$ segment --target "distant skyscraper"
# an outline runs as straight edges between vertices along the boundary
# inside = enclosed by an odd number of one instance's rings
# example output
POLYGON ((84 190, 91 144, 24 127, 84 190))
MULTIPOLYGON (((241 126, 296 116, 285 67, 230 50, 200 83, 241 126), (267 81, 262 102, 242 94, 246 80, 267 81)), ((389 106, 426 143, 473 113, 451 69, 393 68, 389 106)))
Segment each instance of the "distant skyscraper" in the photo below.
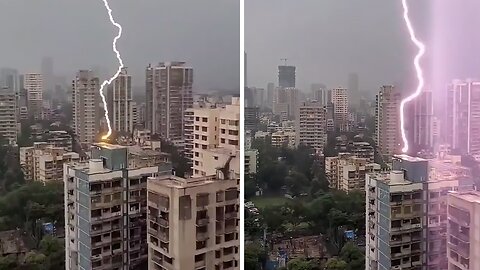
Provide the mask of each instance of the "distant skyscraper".
POLYGON ((17 70, 15 69, 7 68, 3 68, 1 69, 0 70, 0 89, 4 87, 11 89, 15 93, 19 93, 20 89, 19 80, 19 75, 17 70))
POLYGON ((273 109, 273 105, 275 92, 275 87, 274 83, 271 83, 271 82, 267 84, 267 99, 266 104, 267 102, 267 107, 273 109))
POLYGON ((53 58, 51 57, 44 57, 41 62, 41 73, 43 78, 44 86, 44 90, 47 92, 53 92, 54 88, 54 70, 53 72, 54 67, 53 58))
POLYGON ((184 137, 185 115, 187 109, 193 107, 193 96, 192 92, 193 76, 193 68, 187 66, 185 62, 174 62, 168 63, 159 63, 156 67, 149 65, 146 69, 146 95, 147 105, 146 103, 147 128, 151 130, 153 134, 158 134, 162 137, 176 143, 183 143, 184 137))
POLYGON ((10 144, 15 144, 17 140, 17 102, 16 93, 11 88, 3 87, 5 88, 0 87, 0 136, 4 139, 10 144))
POLYGON ((79 142, 83 144, 90 144, 95 142, 95 137, 100 131, 100 118, 104 116, 101 113, 102 108, 99 107, 100 102, 99 87, 100 89, 99 78, 94 75, 92 71, 86 70, 80 70, 76 76, 72 83, 72 107, 73 129, 78 138, 79 142))
POLYGON ((447 107, 446 109, 447 117, 445 122, 444 131, 446 135, 447 142, 451 144, 451 148, 457 150, 463 154, 468 154, 476 156, 480 155, 480 136, 478 136, 480 129, 480 82, 470 80, 464 81, 456 80, 448 86, 447 99, 447 107))
POLYGON ((325 85, 324 84, 320 84, 316 83, 311 85, 311 95, 313 100, 315 100, 324 106, 330 101, 327 96, 327 90, 325 85))
POLYGON ((326 129, 326 111, 324 107, 318 102, 305 102, 299 106, 295 119, 296 129, 295 127, 296 135, 296 145, 302 144, 310 147, 318 153, 322 153, 327 138, 326 129))
POLYGON ((414 140, 414 144, 421 149, 432 149, 434 145, 433 144, 432 124, 433 112, 433 106, 432 91, 423 91, 414 101, 414 126, 413 130, 414 140))
POLYGON ((376 98, 375 123, 375 140, 377 147, 377 151, 383 156, 388 158, 395 154, 397 154, 400 149, 400 125, 399 110, 401 95, 396 91, 392 85, 388 85, 386 86, 382 86, 376 98))
POLYGON ((286 93, 286 98, 287 98, 286 102, 288 105, 288 117, 291 119, 295 118, 295 116, 297 112, 300 101, 300 94, 299 89, 289 87, 284 89, 286 93))
POLYGON ((247 54, 248 53, 244 52, 244 87, 248 87, 247 80, 247 54))
POLYGON ((359 97, 359 77, 357 73, 350 73, 348 76, 348 89, 350 93, 351 96, 356 98, 359 97))
POLYGON ((29 73, 24 75, 24 80, 23 85, 26 90, 27 98, 27 102, 28 112, 30 116, 36 119, 41 119, 42 115, 43 101, 43 97, 44 87, 42 75, 37 73, 29 73))
POLYGON ((334 118, 336 128, 341 131, 348 131, 348 94, 346 88, 335 88, 331 90, 331 101, 334 106, 334 118))
POLYGON ((288 87, 295 88, 296 84, 296 67, 294 66, 290 66, 283 65, 279 66, 278 67, 278 75, 279 87, 282 88, 286 88, 288 87))
POLYGON ((121 132, 133 133, 134 122, 133 116, 132 99, 131 76, 127 74, 127 69, 123 68, 121 72, 117 78, 108 86, 109 114, 113 130, 121 132))

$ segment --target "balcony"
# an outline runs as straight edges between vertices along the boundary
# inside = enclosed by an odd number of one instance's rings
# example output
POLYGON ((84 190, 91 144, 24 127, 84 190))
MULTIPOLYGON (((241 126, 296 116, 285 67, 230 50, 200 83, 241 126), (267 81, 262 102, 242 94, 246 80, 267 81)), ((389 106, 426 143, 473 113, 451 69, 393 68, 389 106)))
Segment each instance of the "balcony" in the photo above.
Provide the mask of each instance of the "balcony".
POLYGON ((194 263, 196 264, 194 265, 195 269, 202 268, 202 267, 206 267, 206 263, 205 260, 200 261, 194 263))
POLYGON ((451 242, 448 242, 448 247, 453 250, 457 253, 463 257, 468 259, 470 254, 469 253, 469 247, 464 246, 462 245, 458 245, 451 242))
POLYGON ((209 237, 207 232, 202 232, 204 233, 197 233, 196 236, 196 240, 199 241, 206 241, 209 237))
POLYGON ((238 212, 228 212, 226 213, 225 214, 225 219, 228 219, 237 218, 238 214, 238 212))
POLYGON ((209 219, 208 217, 204 217, 202 218, 197 218, 196 223, 197 226, 204 226, 208 224, 209 223, 209 219))
POLYGON ((226 226, 224 231, 228 234, 228 233, 232 233, 237 231, 237 227, 235 226, 226 226))

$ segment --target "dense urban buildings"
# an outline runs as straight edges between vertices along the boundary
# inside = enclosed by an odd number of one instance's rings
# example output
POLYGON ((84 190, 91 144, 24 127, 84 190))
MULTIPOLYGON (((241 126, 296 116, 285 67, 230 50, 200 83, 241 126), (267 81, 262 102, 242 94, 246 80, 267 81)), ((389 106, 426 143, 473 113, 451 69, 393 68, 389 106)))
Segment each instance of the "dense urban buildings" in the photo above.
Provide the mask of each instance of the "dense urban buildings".
POLYGON ((153 134, 158 134, 163 138, 179 144, 183 144, 185 139, 184 135, 185 119, 186 110, 193 106, 192 86, 193 82, 193 68, 189 67, 185 62, 163 62, 155 66, 149 65, 146 69, 146 122, 147 129, 151 130, 153 134))
POLYGON ((100 131, 100 119, 103 115, 101 112, 102 108, 98 107, 101 101, 99 91, 100 87, 99 82, 99 78, 94 75, 92 71, 88 70, 80 70, 76 76, 72 83, 72 108, 73 128, 74 132, 77 136, 79 142, 85 145, 94 143, 97 135, 100 131))
POLYGON ((392 85, 382 86, 376 97, 375 120, 375 142, 377 146, 377 150, 381 156, 388 160, 393 154, 399 154, 401 137, 400 136, 400 118, 399 114, 400 100, 401 96, 392 85))

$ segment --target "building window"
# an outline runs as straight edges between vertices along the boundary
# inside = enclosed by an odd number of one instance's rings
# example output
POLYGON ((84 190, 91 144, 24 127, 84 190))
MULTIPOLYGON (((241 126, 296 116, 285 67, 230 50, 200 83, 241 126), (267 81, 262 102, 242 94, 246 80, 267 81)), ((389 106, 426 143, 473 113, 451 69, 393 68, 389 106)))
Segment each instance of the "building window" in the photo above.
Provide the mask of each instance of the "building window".
POLYGON ((196 121, 200 121, 200 119, 198 116, 196 117, 195 118, 196 121))
POLYGON ((221 124, 226 124, 226 120, 225 119, 221 119, 221 124))
POLYGON ((202 136, 202 140, 205 141, 207 141, 207 136, 202 136))
POLYGON ((202 118, 202 122, 204 122, 204 123, 208 122, 208 118, 204 117, 202 118))
POLYGON ((207 132, 208 128, 207 130, 207 127, 202 127, 202 131, 205 132, 207 132))
POLYGON ((225 129, 221 129, 221 133, 224 134, 226 133, 226 130, 225 129))
POLYGON ((221 143, 225 143, 225 139, 223 138, 221 138, 221 143))

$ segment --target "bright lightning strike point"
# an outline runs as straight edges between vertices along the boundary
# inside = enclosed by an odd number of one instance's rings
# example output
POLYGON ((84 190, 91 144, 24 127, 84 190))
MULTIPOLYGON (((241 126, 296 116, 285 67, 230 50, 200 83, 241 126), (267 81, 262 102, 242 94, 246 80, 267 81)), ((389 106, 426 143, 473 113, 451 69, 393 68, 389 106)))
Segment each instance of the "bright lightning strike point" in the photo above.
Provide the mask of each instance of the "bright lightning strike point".
POLYGON ((424 55, 425 51, 425 45, 420 41, 417 38, 408 14, 409 14, 409 8, 408 10, 407 0, 402 0, 402 4, 404 12, 403 13, 404 20, 408 30, 411 40, 416 46, 418 48, 418 52, 414 59, 414 64, 418 82, 415 92, 401 101, 400 108, 401 135, 403 142, 403 146, 402 151, 403 153, 407 152, 409 148, 408 141, 405 130, 405 121, 404 110, 405 104, 411 101, 417 97, 422 92, 424 85, 423 71, 420 65, 420 58, 424 55))
POLYGON ((115 21, 112 15, 112 11, 107 0, 102 0, 108 12, 109 17, 110 21, 114 26, 118 28, 118 32, 117 36, 113 39, 112 48, 115 53, 119 63, 119 66, 117 71, 109 80, 105 80, 102 84, 100 88, 100 94, 103 102, 106 120, 108 128, 108 131, 106 135, 102 136, 102 140, 108 139, 112 132, 108 109, 106 99, 104 95, 103 91, 106 85, 110 85, 112 81, 116 79, 119 75, 121 71, 124 66, 123 61, 119 52, 116 47, 117 40, 121 37, 122 33, 122 26, 115 21))

